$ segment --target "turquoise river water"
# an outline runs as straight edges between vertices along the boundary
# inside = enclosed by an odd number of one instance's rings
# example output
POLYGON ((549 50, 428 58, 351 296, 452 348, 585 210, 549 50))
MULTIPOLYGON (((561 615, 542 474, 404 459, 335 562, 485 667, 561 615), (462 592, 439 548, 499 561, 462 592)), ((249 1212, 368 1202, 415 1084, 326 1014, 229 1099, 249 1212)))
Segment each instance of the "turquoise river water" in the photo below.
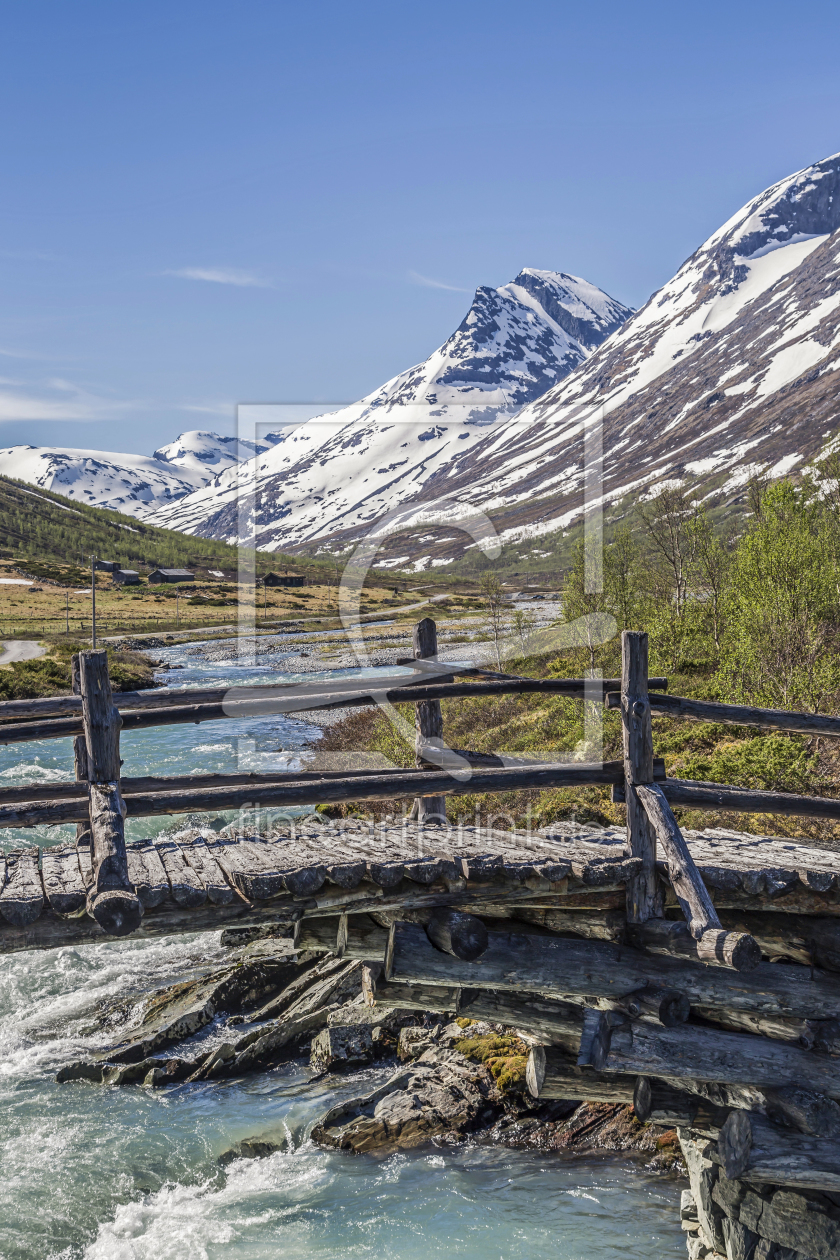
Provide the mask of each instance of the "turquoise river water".
MULTIPOLYGON (((418 1260, 441 1255, 453 1260, 676 1260, 686 1255, 679 1223, 677 1182, 646 1173, 640 1164, 609 1159, 584 1161, 473 1145, 396 1154, 380 1159, 323 1152, 307 1139, 314 1121, 341 1095, 363 1092, 385 1077, 380 1067, 321 1081, 296 1064, 240 1080, 182 1085, 151 1091, 139 1086, 105 1089, 85 1083, 55 1084, 55 1070, 109 1042, 94 1016, 116 997, 132 1003, 153 988, 199 974, 226 958, 215 932, 150 942, 128 942, 4 956, 0 965, 0 1260, 362 1260, 418 1260), (269 1158, 218 1166, 218 1155, 238 1140, 259 1134, 284 1147, 269 1158)), ((223 771, 295 764, 294 755, 316 731, 299 720, 281 717, 146 730, 122 736, 125 775, 223 771)), ((0 784, 73 778, 70 740, 0 749, 0 784)), ((271 667, 242 667, 235 658, 212 663, 179 646, 161 654, 172 663, 186 665, 170 681, 193 685, 266 681, 282 668, 282 653, 274 653, 271 667)), ((55 843, 72 829, 57 828, 36 836, 40 843, 55 843)), ((133 822, 131 838, 152 832, 152 823, 133 822)), ((3 836, 6 847, 33 837, 31 832, 3 836)), ((154 831, 178 824, 154 820, 154 831)))

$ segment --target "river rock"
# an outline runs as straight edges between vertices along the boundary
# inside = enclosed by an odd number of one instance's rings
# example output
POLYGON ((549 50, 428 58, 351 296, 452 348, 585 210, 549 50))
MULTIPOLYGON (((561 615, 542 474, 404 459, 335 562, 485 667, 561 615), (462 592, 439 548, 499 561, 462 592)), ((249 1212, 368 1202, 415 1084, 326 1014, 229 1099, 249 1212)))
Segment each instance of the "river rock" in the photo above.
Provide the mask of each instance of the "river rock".
POLYGON ((722 1224, 724 1214, 713 1198, 713 1191, 718 1174, 718 1167, 710 1157, 714 1150, 714 1143, 693 1137, 690 1130, 678 1129, 678 1135, 683 1157, 688 1171, 692 1194, 696 1203, 700 1225, 700 1236, 707 1248, 725 1254, 726 1244, 722 1224))
POLYGON ((373 1030, 370 1024, 328 1026, 320 1031, 312 1041, 310 1055, 310 1064, 315 1071, 323 1071, 341 1066, 356 1065, 372 1061, 374 1056, 373 1030))
POLYGON ((292 954, 284 952, 258 958, 223 968, 200 980, 184 982, 169 987, 152 996, 146 1005, 141 1022, 131 1031, 131 1036, 97 1057, 110 1063, 128 1063, 140 1061, 154 1052, 186 1039, 208 1025, 221 1012, 247 1011, 286 990, 291 983, 312 968, 312 963, 301 967, 292 954))
POLYGON ((256 1138, 250 1138, 238 1142, 219 1156, 217 1162, 224 1167, 238 1159, 250 1159, 267 1157, 284 1148, 280 1144, 256 1138))
POLYGON ((456 1137, 481 1124, 485 1126, 503 1110, 504 1101, 489 1072, 483 1065, 472 1063, 454 1050, 428 1049, 415 1064, 400 1070, 378 1089, 362 1097, 348 1100, 331 1109, 313 1131, 313 1140, 320 1145, 357 1152, 385 1153, 395 1149, 407 1149, 424 1144, 434 1137, 456 1137))
POLYGON ((814 1260, 836 1260, 840 1253, 840 1210, 827 1197, 814 1192, 800 1192, 779 1189, 765 1197, 752 1189, 745 1195, 739 1211, 740 1222, 762 1238, 814 1260))

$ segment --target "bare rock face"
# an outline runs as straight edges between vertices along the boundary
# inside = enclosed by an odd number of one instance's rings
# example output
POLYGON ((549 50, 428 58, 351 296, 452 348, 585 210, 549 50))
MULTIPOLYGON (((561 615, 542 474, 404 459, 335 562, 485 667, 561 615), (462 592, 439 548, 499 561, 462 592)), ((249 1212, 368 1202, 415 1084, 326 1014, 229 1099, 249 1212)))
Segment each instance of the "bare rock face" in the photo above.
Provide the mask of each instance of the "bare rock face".
POLYGON ((386 1084, 363 1097, 347 1101, 330 1110, 311 1135, 318 1144, 343 1150, 384 1153, 396 1149, 406 1149, 424 1144, 434 1137, 462 1134, 478 1124, 488 1124, 503 1108, 503 1099, 486 1067, 471 1062, 455 1051, 431 1048, 424 1052, 416 1063, 394 1074, 386 1084))

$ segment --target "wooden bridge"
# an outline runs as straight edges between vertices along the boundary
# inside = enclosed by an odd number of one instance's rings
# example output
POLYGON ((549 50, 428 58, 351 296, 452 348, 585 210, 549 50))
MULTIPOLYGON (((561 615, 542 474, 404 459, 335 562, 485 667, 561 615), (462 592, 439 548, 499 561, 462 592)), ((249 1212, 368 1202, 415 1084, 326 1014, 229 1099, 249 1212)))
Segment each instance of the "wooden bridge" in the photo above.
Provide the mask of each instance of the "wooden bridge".
MULTIPOLYGON (((426 619, 415 630, 414 675, 301 686, 111 694, 104 651, 79 656, 72 697, 0 704, 2 741, 74 735, 76 782, 0 790, 0 828, 76 821, 76 844, 12 850, 0 863, 0 951, 50 947, 131 934, 141 937, 237 925, 293 925, 299 947, 365 960, 369 1002, 465 1014, 514 1024, 538 1038, 528 1066, 529 1087, 536 1096, 633 1100, 640 1118, 685 1125, 685 1139, 730 1180, 840 1193, 840 868, 835 854, 789 841, 720 831, 681 832, 670 805, 840 818, 840 801, 671 780, 653 756, 651 713, 840 737, 840 719, 695 701, 667 695, 667 680, 648 678, 646 635, 624 632, 622 677, 593 684, 623 719, 623 760, 597 763, 539 763, 446 748, 439 702, 446 697, 539 692, 591 697, 592 680, 518 678, 437 662, 434 624, 426 619), (120 778, 120 728, 382 703, 414 702, 417 768, 373 772, 120 778), (557 825, 526 835, 490 828, 441 825, 446 795, 609 782, 627 810, 627 830, 557 825), (123 818, 241 807, 272 808, 415 797, 414 813, 400 824, 307 819, 265 836, 163 838, 126 845, 123 818)), ((712 1174, 691 1183, 702 1205, 695 1235, 732 1252, 721 1229, 772 1239, 775 1225, 747 1226, 738 1201, 711 1201, 712 1174)), ((829 1200, 826 1218, 840 1240, 840 1213, 829 1200)))

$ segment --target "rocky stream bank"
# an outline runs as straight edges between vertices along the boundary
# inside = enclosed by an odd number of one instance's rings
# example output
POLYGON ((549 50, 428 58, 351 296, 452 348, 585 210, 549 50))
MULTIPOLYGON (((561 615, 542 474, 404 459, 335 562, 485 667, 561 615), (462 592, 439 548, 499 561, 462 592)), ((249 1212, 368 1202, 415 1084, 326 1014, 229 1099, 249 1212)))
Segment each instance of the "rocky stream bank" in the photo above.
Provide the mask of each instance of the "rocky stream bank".
MULTIPOLYGON (((532 1038, 520 1030, 498 1024, 371 1005, 363 990, 363 963, 323 954, 294 952, 292 940, 261 936, 248 929, 232 929, 226 934, 232 950, 231 962, 198 979, 168 986, 141 1000, 104 1005, 97 1016, 99 1025, 113 1031, 115 1042, 102 1054, 64 1066, 57 1080, 111 1087, 133 1085, 155 1089, 267 1071, 293 1060, 307 1062, 313 1075, 343 1077, 373 1065, 381 1070, 380 1083, 326 1111, 307 1136, 323 1147, 376 1156, 428 1144, 486 1143, 571 1155, 618 1152, 643 1161, 648 1170, 685 1175, 676 1131, 638 1122, 631 1107, 560 1100, 538 1102, 527 1093, 524 1070, 532 1038)), ((223 1153, 219 1162, 268 1155, 279 1148, 269 1135, 256 1133, 223 1153)))

